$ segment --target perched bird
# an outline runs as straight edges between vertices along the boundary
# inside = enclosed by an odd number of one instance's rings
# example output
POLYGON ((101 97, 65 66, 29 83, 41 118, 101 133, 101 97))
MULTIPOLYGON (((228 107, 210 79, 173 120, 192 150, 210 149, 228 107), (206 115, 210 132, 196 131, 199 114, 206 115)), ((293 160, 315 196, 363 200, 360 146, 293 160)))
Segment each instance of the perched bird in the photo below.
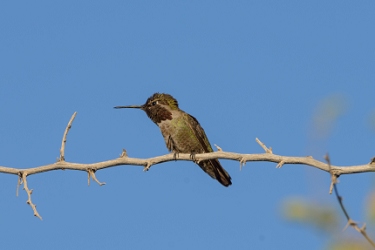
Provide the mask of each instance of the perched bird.
MULTIPOLYGON (((142 105, 120 106, 113 107, 117 109, 122 108, 134 108, 144 110, 148 116, 160 129, 168 149, 176 154, 181 153, 190 153, 194 159, 194 154, 213 152, 212 148, 203 129, 200 125, 196 118, 179 109, 177 100, 168 94, 160 93, 156 93, 147 99, 146 103, 142 105)), ((197 163, 201 168, 204 171, 214 179, 218 180, 222 185, 227 186, 231 185, 231 178, 224 168, 221 165, 218 159, 212 159, 208 160, 204 160, 197 163)))

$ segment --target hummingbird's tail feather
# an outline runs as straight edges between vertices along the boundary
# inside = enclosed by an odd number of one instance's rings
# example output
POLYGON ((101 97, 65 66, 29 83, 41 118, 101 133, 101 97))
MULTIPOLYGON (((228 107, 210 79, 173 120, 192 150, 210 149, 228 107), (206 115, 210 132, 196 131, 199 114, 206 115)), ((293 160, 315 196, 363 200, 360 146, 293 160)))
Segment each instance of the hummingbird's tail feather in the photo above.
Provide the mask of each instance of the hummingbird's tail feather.
POLYGON ((232 184, 230 175, 227 172, 221 165, 219 161, 216 159, 212 159, 210 160, 202 161, 198 163, 202 170, 206 172, 208 174, 214 179, 218 180, 221 184, 227 187, 232 184))

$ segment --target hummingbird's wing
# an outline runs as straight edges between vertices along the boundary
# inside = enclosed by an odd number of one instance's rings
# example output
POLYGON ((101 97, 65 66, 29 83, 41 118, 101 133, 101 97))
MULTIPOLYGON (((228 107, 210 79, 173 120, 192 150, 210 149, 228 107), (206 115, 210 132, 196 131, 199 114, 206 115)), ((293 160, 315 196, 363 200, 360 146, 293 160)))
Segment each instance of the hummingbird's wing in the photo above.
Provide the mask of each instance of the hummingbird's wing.
MULTIPOLYGON (((202 161, 198 163, 199 167, 208 174, 213 178, 219 181, 222 185, 227 186, 231 185, 231 177, 221 165, 218 159, 212 159, 208 160, 202 161)), ((199 142, 202 148, 202 152, 193 152, 196 153, 205 153, 214 152, 203 129, 200 125, 196 118, 186 113, 187 117, 189 121, 188 124, 193 132, 195 136, 199 142)))
POLYGON ((202 148, 202 153, 214 152, 213 151, 213 150, 203 128, 200 125, 196 118, 188 114, 187 114, 189 122, 188 123, 188 124, 193 132, 194 135, 200 143, 200 144, 202 148))

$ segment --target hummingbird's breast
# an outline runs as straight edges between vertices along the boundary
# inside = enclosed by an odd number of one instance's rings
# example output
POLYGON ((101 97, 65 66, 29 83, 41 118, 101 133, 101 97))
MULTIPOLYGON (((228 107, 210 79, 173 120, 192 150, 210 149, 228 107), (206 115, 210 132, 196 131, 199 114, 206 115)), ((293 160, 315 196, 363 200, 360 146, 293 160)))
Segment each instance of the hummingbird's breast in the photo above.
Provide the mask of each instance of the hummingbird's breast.
POLYGON ((164 120, 157 124, 159 127, 164 138, 167 147, 169 151, 184 153, 199 153, 204 152, 203 149, 195 135, 191 127, 187 118, 187 114, 180 112, 172 112, 172 120, 164 120))

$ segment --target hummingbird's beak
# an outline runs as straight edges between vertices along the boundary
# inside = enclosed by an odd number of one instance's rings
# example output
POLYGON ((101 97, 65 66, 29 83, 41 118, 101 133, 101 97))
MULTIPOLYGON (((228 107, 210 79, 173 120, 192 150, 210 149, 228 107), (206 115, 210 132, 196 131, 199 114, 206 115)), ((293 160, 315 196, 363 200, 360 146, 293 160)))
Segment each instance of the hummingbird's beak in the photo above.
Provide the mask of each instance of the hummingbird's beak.
POLYGON ((140 109, 144 110, 144 105, 130 105, 128 106, 117 106, 113 107, 116 109, 127 108, 133 108, 140 109))

